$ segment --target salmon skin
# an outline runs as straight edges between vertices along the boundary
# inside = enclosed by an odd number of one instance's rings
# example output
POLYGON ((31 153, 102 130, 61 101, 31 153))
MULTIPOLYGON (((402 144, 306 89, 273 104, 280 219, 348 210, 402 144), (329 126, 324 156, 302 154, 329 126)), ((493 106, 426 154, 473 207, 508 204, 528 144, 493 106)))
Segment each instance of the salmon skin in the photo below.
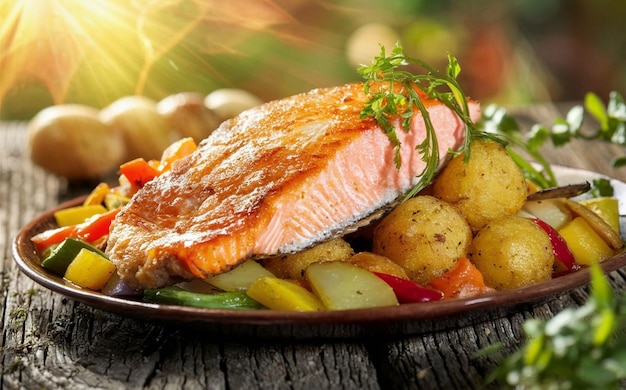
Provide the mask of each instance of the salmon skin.
MULTIPOLYGON (((363 84, 356 83, 338 87, 319 89, 261 105, 225 122, 199 145, 195 152, 177 162, 171 171, 146 184, 117 216, 112 225, 106 251, 124 281, 135 289, 155 288, 185 280, 205 277, 227 271, 247 259, 295 252, 349 231, 351 227, 381 216, 387 208, 416 184, 426 165, 417 147, 424 139, 426 132, 423 121, 417 113, 410 131, 405 133, 396 122, 397 133, 401 143, 401 165, 399 169, 394 165, 394 148, 374 118, 360 118, 360 112, 370 97, 364 93, 363 84)), ((464 142, 465 130, 462 120, 442 103, 423 97, 437 135, 440 156, 439 167, 444 164, 448 150, 457 150, 464 142)), ((471 103, 472 118, 479 114, 478 104, 471 103)))

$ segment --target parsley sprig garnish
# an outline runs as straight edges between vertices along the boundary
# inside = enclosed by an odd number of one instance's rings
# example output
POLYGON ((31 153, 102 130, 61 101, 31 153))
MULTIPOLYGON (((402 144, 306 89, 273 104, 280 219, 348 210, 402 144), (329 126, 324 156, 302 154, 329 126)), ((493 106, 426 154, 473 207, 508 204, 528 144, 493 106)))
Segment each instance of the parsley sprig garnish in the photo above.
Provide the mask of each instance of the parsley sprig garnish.
MULTIPOLYGON (((478 136, 485 136, 485 133, 477 131, 477 125, 471 120, 468 101, 456 78, 462 69, 454 56, 448 54, 448 63, 445 73, 440 73, 425 62, 405 55, 402 47, 397 44, 388 56, 383 45, 380 55, 375 57, 371 65, 358 68, 359 74, 366 80, 364 84, 365 93, 371 97, 361 112, 361 118, 373 117, 386 134, 394 148, 394 161, 397 169, 401 166, 400 141, 396 132, 395 124, 399 120, 402 131, 409 132, 416 113, 415 108, 420 113, 426 129, 425 139, 416 147, 419 151, 426 166, 416 186, 405 197, 412 197, 429 184, 436 173, 439 163, 439 150, 436 132, 427 109, 418 90, 422 91, 428 98, 439 100, 455 113, 464 123, 466 136, 462 148, 458 151, 449 151, 453 153, 465 152, 466 158, 469 158, 469 145, 472 139, 478 136), (424 74, 414 74, 402 68, 409 65, 417 65, 428 72, 424 74)), ((502 142, 501 138, 493 134, 488 136, 502 142)))

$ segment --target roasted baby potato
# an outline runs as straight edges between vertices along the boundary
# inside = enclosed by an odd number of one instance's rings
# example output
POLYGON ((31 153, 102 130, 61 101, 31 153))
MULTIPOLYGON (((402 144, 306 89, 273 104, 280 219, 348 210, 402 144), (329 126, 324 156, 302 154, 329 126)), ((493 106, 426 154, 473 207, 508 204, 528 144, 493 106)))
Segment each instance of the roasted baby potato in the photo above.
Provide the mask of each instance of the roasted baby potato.
POLYGON ((520 169, 507 153, 503 146, 493 141, 473 141, 470 146, 470 157, 466 162, 464 153, 453 158, 445 167, 435 181, 433 188, 433 195, 458 208, 474 231, 478 231, 492 219, 503 216, 516 214, 523 206, 528 193, 528 187, 520 169))
POLYGON ((483 275, 486 284, 498 290, 512 289, 531 285, 551 279, 554 262, 554 258, 551 243, 547 233, 536 224, 527 218, 515 216, 506 216, 491 220, 474 238, 469 256, 471 260, 483 275))
POLYGON ((328 261, 347 261, 354 253, 352 248, 344 239, 337 238, 320 244, 308 249, 300 252, 269 258, 262 261, 262 265, 269 271, 276 276, 280 278, 291 279, 304 279, 304 274, 306 269, 310 264, 328 261))
POLYGON ((469 226, 458 210, 449 204, 432 196, 417 196, 399 205, 375 227, 373 239, 373 252, 389 258, 404 268, 410 279, 419 284, 425 284, 430 280, 444 273, 454 266, 459 257, 466 255, 471 243, 472 233, 469 226))

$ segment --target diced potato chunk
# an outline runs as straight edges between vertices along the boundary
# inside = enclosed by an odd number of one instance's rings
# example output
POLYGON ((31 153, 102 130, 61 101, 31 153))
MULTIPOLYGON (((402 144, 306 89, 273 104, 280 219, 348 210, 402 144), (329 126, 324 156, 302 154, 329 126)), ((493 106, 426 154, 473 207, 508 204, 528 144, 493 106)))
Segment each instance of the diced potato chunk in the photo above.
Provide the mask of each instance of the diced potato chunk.
POLYGON ((576 218, 558 231, 566 242, 577 262, 582 265, 590 265, 594 263, 600 262, 610 257, 614 252, 608 245, 581 216, 576 218))
POLYGON ((246 290, 258 279, 262 277, 273 277, 274 275, 253 260, 248 260, 229 271, 224 273, 206 278, 204 281, 215 287, 225 291, 229 291, 246 290))
POLYGON ((295 311, 319 311, 324 310, 324 306, 320 300, 312 293, 301 286, 290 281, 273 277, 261 277, 251 284, 246 293, 251 298, 272 310, 295 311))
POLYGON ((343 261, 332 261, 312 264, 307 268, 305 274, 310 283, 314 293, 320 298, 326 308, 330 310, 342 310, 388 306, 398 306, 398 301, 393 290, 389 285, 372 273, 357 266, 343 261))
POLYGON ((116 267, 111 261, 96 253, 87 249, 81 249, 78 254, 70 264, 67 269, 64 276, 66 279, 81 287, 99 291, 104 286, 115 271, 116 267))

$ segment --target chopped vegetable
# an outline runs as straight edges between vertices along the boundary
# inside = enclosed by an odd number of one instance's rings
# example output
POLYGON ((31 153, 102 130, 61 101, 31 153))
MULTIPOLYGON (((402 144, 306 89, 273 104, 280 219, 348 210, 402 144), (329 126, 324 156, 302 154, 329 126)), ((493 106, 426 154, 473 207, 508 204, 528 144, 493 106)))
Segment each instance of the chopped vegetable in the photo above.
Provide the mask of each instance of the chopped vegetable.
POLYGON ((246 309, 250 310, 263 309, 262 305, 250 297, 243 291, 226 292, 211 294, 206 294, 191 292, 175 286, 164 287, 166 288, 154 289, 148 289, 144 291, 143 299, 148 302, 164 304, 181 305, 213 309, 246 309))
POLYGON ((161 171, 152 166, 143 158, 137 158, 120 165, 119 173, 125 176, 131 184, 139 188, 143 187, 145 184, 161 174, 161 171))
POLYGON ((110 192, 110 188, 108 184, 104 182, 101 182, 94 188, 86 199, 83 203, 83 206, 87 206, 98 205, 102 204, 106 196, 110 192))
POLYGON ((525 203, 522 210, 528 212, 533 216, 545 222, 557 230, 561 228, 573 218, 570 210, 558 199, 543 199, 545 200, 528 201, 525 203))
POLYGON ((92 290, 100 290, 107 282, 116 269, 115 265, 104 256, 90 249, 82 248, 71 262, 65 271, 64 278, 83 288, 88 288, 92 290))
POLYGON ((399 303, 411 303, 437 301, 443 299, 443 293, 437 290, 425 287, 409 280, 400 278, 395 276, 376 272, 373 273, 387 283, 393 290, 397 298, 399 303))
POLYGON ((588 208, 599 216, 619 234, 620 234, 619 212, 618 201, 616 198, 610 197, 600 197, 580 201, 580 203, 588 208))
POLYGON ((83 239, 89 242, 93 242, 108 234, 111 222, 119 212, 119 208, 94 216, 83 223, 77 226, 73 234, 75 237, 83 239))
POLYGON ((247 291, 247 295, 272 310, 295 311, 323 311, 325 308, 321 301, 312 293, 301 286, 288 280, 271 277, 261 277, 251 284, 247 291))
POLYGON ((572 272, 580 268, 566 242, 556 229, 555 229, 550 225, 540 219, 532 218, 531 220, 543 229, 547 233, 551 243, 553 252, 555 259, 555 270, 557 274, 572 272))
POLYGON ((248 260, 229 271, 224 273, 206 278, 204 281, 215 287, 225 291, 247 290, 256 280, 262 277, 273 277, 274 275, 253 260, 248 260))
POLYGON ((81 206, 77 206, 64 209, 55 212, 54 215, 55 220, 60 228, 61 227, 72 225, 76 225, 82 223, 89 218, 95 215, 101 214, 107 211, 105 207, 100 204, 94 204, 96 205, 81 206))
POLYGON ((197 149, 197 145, 193 138, 183 138, 175 142, 165 149, 162 155, 158 169, 162 172, 165 172, 171 169, 172 164, 176 161, 192 153, 197 149))
POLYGON ((333 261, 312 264, 305 270, 305 275, 311 285, 312 290, 320 299, 328 310, 343 310, 398 305, 398 301, 392 288, 381 279, 372 273, 352 264, 342 261, 333 261))
POLYGON ((564 199, 560 200, 572 211, 572 213, 584 219, 588 224, 612 249, 621 249, 624 245, 619 234, 600 216, 583 205, 570 199, 564 199))
POLYGON ((83 241, 73 238, 66 238, 52 251, 50 255, 43 260, 41 265, 46 269, 60 276, 64 275, 69 265, 82 249, 86 249, 106 258, 106 256, 103 252, 83 241))
POLYGON ((96 215, 82 223, 77 225, 71 225, 45 231, 36 235, 31 238, 38 251, 42 252, 51 245, 58 244, 68 238, 78 238, 92 243, 102 238, 108 234, 110 225, 112 221, 121 209, 115 209, 102 214, 96 215))
POLYGON ((109 210, 119 209, 127 204, 131 199, 120 194, 114 193, 110 193, 105 196, 104 201, 105 207, 109 210))
POLYGON ((573 254, 578 264, 587 265, 603 261, 612 255, 613 251, 607 244, 582 217, 577 217, 559 231, 565 241, 573 254))
POLYGON ((483 276, 479 270, 475 267, 467 257, 461 257, 453 268, 442 275, 430 281, 428 286, 443 293, 443 299, 458 298, 465 298, 483 294, 495 291, 495 290, 487 286, 484 281, 483 276))
POLYGON ((70 225, 71 226, 66 226, 47 230, 43 232, 37 234, 30 239, 35 245, 35 246, 40 253, 44 252, 53 245, 59 244, 72 235, 76 229, 76 226, 70 225))

